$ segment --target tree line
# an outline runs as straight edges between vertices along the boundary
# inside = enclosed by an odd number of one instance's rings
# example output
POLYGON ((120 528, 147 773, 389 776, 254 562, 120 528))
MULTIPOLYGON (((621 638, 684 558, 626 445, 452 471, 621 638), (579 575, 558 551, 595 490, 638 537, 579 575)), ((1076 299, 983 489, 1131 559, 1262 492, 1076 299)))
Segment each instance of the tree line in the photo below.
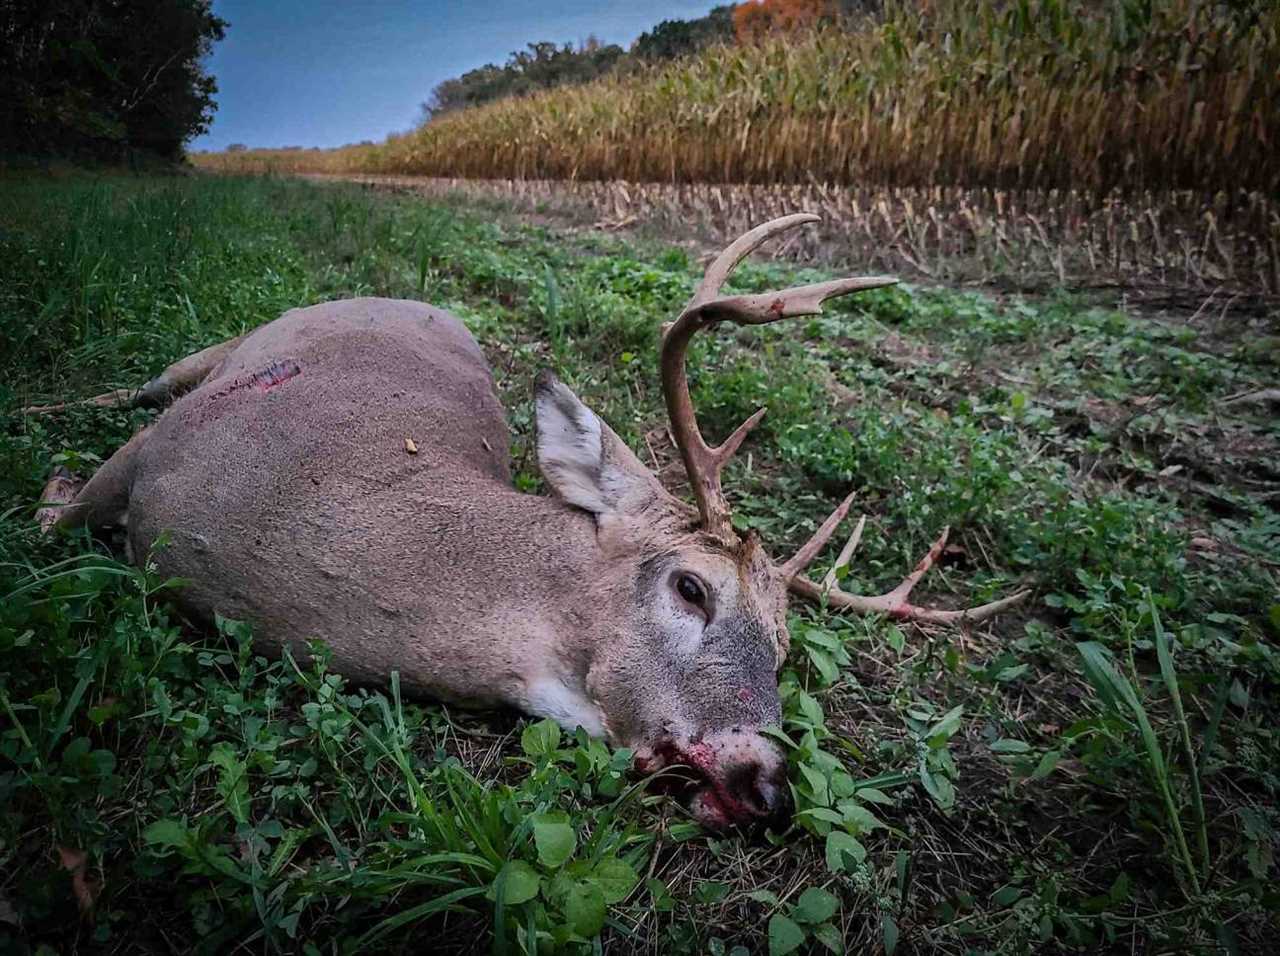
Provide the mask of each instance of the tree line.
POLYGON ((60 156, 117 163, 139 152, 176 160, 185 142, 208 129, 215 106, 216 81, 205 71, 204 60, 215 42, 223 38, 228 23, 212 13, 211 0, 0 0, 0 155, 60 156))

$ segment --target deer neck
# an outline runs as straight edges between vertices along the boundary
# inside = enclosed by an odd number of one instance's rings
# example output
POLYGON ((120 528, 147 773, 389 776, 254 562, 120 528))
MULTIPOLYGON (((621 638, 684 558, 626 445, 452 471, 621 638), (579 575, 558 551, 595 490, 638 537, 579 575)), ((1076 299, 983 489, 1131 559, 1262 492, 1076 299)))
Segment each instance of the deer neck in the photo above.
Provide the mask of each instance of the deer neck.
POLYGON ((517 513, 503 524, 518 531, 511 536, 504 564, 511 570, 502 576, 519 585, 510 589, 506 603, 494 609, 498 620, 487 623, 500 635, 516 677, 506 695, 518 708, 553 719, 568 729, 581 725, 595 737, 608 734, 603 715, 587 690, 587 678, 600 642, 607 639, 608 624, 620 616, 618 589, 610 584, 610 557, 601 544, 594 517, 559 500, 516 493, 511 502, 517 513))

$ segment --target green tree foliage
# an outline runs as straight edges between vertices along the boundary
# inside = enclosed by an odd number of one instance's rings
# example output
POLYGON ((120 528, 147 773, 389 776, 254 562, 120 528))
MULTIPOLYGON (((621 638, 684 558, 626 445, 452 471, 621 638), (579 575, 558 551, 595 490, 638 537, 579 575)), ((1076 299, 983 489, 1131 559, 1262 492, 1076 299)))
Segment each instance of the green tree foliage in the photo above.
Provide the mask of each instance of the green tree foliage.
POLYGON ((426 118, 507 97, 521 95, 562 85, 584 83, 609 73, 625 54, 620 46, 602 44, 593 37, 577 49, 568 43, 561 46, 545 41, 527 44, 527 50, 513 52, 504 66, 488 64, 439 84, 422 108, 426 118))
POLYGON ((210 0, 0 0, 0 152, 119 160, 137 150, 175 159, 186 141, 208 129, 215 106, 216 81, 205 71, 203 62, 214 42, 223 38, 227 23, 212 13, 210 0))
POLYGON ((707 16, 693 20, 664 20, 636 40, 631 51, 634 56, 646 60, 658 60, 671 59, 696 52, 715 43, 730 42, 734 37, 733 16, 734 4, 714 7, 707 16))

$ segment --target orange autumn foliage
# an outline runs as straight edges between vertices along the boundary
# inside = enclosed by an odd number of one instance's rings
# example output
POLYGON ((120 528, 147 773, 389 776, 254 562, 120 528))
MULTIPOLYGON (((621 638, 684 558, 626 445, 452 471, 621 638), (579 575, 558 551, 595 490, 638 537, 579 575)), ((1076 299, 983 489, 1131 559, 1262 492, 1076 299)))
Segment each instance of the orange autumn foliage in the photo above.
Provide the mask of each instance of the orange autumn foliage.
POLYGON ((733 11, 733 23, 737 40, 741 43, 755 42, 770 35, 795 31, 815 26, 819 21, 833 17, 835 10, 832 0, 749 0, 736 5, 733 11))

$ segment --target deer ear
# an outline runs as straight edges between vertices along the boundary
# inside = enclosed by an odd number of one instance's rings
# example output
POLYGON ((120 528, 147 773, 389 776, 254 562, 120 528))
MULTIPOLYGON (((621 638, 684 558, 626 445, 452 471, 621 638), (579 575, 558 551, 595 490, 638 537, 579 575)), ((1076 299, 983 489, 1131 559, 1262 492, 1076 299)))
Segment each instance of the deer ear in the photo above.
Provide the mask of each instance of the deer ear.
POLYGON ((660 486, 656 478, 605 423, 580 401, 574 393, 551 373, 544 371, 536 378, 535 393, 538 461, 543 475, 558 495, 567 502, 597 515, 638 509, 644 506, 660 486))

